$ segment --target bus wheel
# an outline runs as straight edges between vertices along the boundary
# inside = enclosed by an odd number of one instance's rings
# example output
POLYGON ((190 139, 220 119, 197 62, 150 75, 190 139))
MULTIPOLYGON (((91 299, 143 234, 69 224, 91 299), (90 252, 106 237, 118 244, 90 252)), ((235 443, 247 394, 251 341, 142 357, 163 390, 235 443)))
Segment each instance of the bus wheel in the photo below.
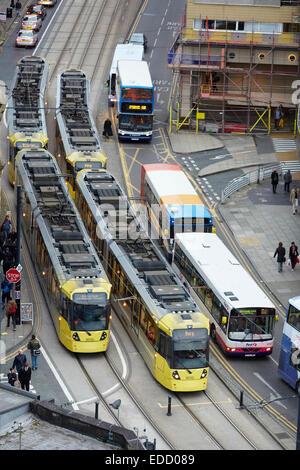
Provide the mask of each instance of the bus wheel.
POLYGON ((216 342, 216 329, 214 324, 212 324, 210 330, 210 335, 213 341, 216 342))

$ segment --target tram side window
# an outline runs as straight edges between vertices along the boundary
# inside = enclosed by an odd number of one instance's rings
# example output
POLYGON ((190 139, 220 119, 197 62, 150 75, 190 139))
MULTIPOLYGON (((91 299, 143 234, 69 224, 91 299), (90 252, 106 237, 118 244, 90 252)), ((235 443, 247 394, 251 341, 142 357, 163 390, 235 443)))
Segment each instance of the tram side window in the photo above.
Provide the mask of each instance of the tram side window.
POLYGON ((144 306, 141 307, 140 320, 140 325, 143 332, 147 335, 148 323, 148 315, 146 311, 144 306))
POLYGON ((147 332, 147 337, 151 343, 152 344, 156 343, 155 342, 155 325, 152 319, 153 318, 149 318, 147 332))
POLYGON ((159 349, 158 351, 161 356, 165 358, 169 365, 171 365, 172 349, 172 343, 171 338, 164 333, 160 331, 159 342, 159 349))
POLYGON ((74 187, 74 173, 72 165, 68 162, 67 163, 67 172, 69 176, 68 180, 71 186, 74 187))

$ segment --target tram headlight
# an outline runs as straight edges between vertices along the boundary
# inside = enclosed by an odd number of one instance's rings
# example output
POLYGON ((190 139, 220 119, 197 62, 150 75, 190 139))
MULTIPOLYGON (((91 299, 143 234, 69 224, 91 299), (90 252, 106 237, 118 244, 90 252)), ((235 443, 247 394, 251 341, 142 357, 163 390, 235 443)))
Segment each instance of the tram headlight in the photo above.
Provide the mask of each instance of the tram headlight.
POLYGON ((172 376, 174 379, 179 380, 180 380, 180 377, 177 371, 173 371, 172 376))
POLYGON ((75 332, 74 334, 73 332, 72 338, 76 341, 80 341, 80 340, 79 336, 77 332, 75 332))
POLYGON ((105 339, 107 337, 107 333, 104 331, 101 336, 100 341, 105 339))
POLYGON ((202 379, 206 377, 208 372, 206 369, 203 369, 201 376, 202 379))

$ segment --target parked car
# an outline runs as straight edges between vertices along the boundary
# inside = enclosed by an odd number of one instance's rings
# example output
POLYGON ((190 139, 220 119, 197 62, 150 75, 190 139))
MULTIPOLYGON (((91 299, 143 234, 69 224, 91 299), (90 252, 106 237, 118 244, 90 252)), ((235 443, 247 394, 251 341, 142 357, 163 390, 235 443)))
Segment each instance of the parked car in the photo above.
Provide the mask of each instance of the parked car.
POLYGON ((15 46, 18 47, 34 47, 37 45, 38 41, 38 33, 33 29, 27 29, 25 30, 21 29, 18 33, 18 34, 15 41, 15 46))
POLYGON ((144 49, 144 52, 146 52, 147 48, 147 39, 145 35, 146 34, 140 33, 133 33, 130 38, 129 41, 129 43, 143 45, 144 49))
POLYGON ((33 29, 38 32, 42 25, 42 20, 40 16, 39 15, 35 15, 31 14, 30 15, 26 15, 23 19, 21 25, 22 25, 22 29, 33 29))
POLYGON ((45 6, 41 5, 37 4, 39 3, 35 3, 33 4, 27 8, 27 15, 33 14, 33 15, 35 14, 40 16, 42 20, 44 19, 47 13, 46 14, 46 10, 45 6))
POLYGON ((57 2, 57 0, 39 0, 38 3, 39 5, 50 6, 54 6, 57 2))

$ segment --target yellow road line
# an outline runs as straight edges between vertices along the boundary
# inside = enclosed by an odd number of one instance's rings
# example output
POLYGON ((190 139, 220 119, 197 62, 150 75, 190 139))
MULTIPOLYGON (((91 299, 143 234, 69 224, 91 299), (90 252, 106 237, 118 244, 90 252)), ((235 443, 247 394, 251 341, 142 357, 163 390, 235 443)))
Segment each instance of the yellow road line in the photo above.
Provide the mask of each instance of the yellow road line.
MULTIPOLYGON (((215 402, 208 401, 204 402, 188 403, 187 402, 186 406, 191 406, 189 407, 196 406, 208 405, 221 404, 232 404, 232 400, 229 398, 226 400, 215 402)), ((158 401, 158 406, 163 409, 166 408, 168 408, 168 405, 163 405, 159 402, 158 401)), ((180 404, 172 404, 172 408, 178 407, 182 407, 185 405, 180 404)))

